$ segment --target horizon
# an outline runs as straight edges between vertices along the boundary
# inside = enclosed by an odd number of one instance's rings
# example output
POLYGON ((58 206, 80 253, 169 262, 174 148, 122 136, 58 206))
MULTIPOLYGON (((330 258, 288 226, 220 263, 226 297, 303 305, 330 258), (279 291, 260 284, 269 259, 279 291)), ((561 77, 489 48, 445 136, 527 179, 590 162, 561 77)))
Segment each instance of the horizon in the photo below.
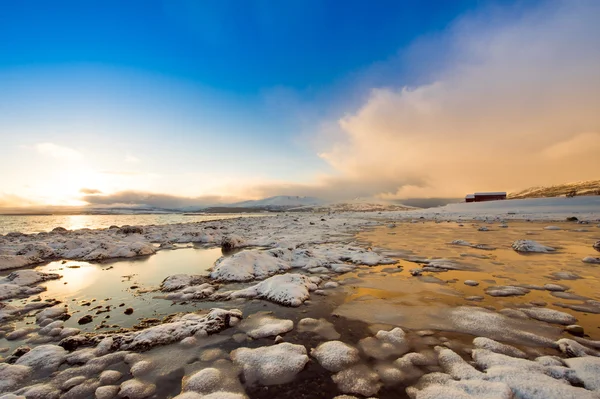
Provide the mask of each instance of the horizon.
POLYGON ((59 5, 39 1, 4 4, 0 36, 10 39, 0 41, 0 166, 5 170, 0 181, 0 213, 9 210, 143 206, 171 209, 197 208, 279 196, 313 197, 330 203, 359 198, 388 201, 462 198, 471 191, 519 191, 532 187, 598 179, 600 142, 600 48, 598 44, 600 3, 592 1, 560 1, 478 0, 410 2, 377 2, 351 1, 339 8, 334 2, 300 1, 273 4, 262 1, 205 3, 154 1, 63 2, 59 5))

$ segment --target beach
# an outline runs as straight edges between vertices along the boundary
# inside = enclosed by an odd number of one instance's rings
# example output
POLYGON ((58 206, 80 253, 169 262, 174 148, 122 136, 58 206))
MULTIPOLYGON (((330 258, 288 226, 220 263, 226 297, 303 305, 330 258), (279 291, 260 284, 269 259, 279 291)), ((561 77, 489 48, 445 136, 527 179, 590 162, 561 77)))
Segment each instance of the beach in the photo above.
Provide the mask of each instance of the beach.
POLYGON ((293 396, 305 398, 364 397, 391 398, 597 398, 600 342, 599 252, 593 247, 600 238, 598 197, 570 201, 542 199, 536 208, 530 200, 502 201, 468 208, 460 204, 426 210, 389 212, 279 213, 274 216, 76 230, 61 228, 37 234, 10 233, 0 237, 0 376, 0 393, 27 397, 166 398, 257 398, 293 396))

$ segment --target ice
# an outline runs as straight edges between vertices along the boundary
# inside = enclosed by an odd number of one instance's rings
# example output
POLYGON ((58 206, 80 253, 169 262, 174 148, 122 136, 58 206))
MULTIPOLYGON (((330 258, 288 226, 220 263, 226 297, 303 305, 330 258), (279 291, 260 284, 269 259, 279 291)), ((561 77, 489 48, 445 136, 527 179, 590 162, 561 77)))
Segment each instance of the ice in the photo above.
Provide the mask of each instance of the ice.
POLYGON ((132 379, 122 383, 118 394, 120 398, 135 399, 141 399, 149 397, 153 395, 156 390, 156 386, 153 384, 141 381, 137 379, 132 379))
POLYGON ((567 313, 561 312, 556 310, 545 308, 533 307, 535 308, 520 308, 520 310, 528 316, 534 319, 550 323, 566 325, 572 324, 576 323, 577 319, 573 316, 567 313))
POLYGON ((304 346, 287 343, 281 343, 276 345, 265 347, 260 347, 255 349, 245 348, 240 348, 232 351, 230 355, 232 360, 237 366, 241 367, 247 383, 252 384, 257 382, 263 385, 273 385, 286 383, 292 381, 297 374, 302 371, 309 360, 304 346))
POLYGON ((292 320, 279 319, 265 312, 261 312, 248 316, 238 327, 253 339, 266 338, 264 337, 274 336, 291 331, 294 324, 292 320))
POLYGON ((340 341, 329 341, 319 345, 319 346, 311 351, 311 356, 315 357, 321 365, 326 369, 333 372, 338 372, 358 362, 360 358, 359 355, 359 351, 355 348, 347 344, 340 341))
MULTIPOLYGON (((182 316, 169 323, 162 324, 142 330, 124 333, 118 333, 111 336, 113 340, 111 350, 146 350, 152 347, 180 341, 202 331, 208 334, 213 334, 221 331, 231 326, 232 322, 241 318, 243 314, 238 310, 211 309, 207 314, 202 315, 193 313, 189 313, 182 316)), ((83 345, 97 344, 102 340, 95 336, 88 337, 80 335, 63 339, 59 344, 64 347, 75 347, 83 345)))
POLYGON ((228 257, 221 257, 216 263, 210 275, 213 279, 220 281, 250 281, 256 279, 264 279, 268 277, 291 268, 290 264, 278 258, 272 256, 265 251, 253 250, 245 250, 228 257))
POLYGON ((360 364, 342 371, 332 376, 333 381, 335 382, 340 390, 345 393, 352 393, 367 396, 373 395, 378 392, 382 385, 379 381, 379 377, 378 374, 365 365, 360 364))
POLYGON ((551 252, 555 251, 555 248, 543 245, 535 241, 531 240, 518 240, 512 243, 512 247, 515 251, 520 252, 527 252, 544 253, 551 252))
POLYGON ((253 298, 255 297, 268 300, 283 305, 297 307, 310 297, 310 291, 317 290, 317 284, 312 280, 306 276, 298 274, 285 274, 273 276, 253 286, 237 291, 230 293, 230 298, 253 298))
POLYGON ((501 343, 488 338, 482 337, 478 337, 473 340, 474 347, 481 349, 486 349, 496 353, 504 354, 512 357, 523 358, 527 358, 527 355, 522 351, 512 346, 501 343))
POLYGON ((18 359, 15 364, 31 367, 34 372, 45 373, 56 371, 65 360, 67 353, 62 347, 55 345, 41 345, 36 347, 18 359))
POLYGON ((332 323, 324 319, 304 318, 299 321, 297 326, 299 332, 312 332, 326 339, 331 340, 339 339, 340 335, 335 329, 332 323))

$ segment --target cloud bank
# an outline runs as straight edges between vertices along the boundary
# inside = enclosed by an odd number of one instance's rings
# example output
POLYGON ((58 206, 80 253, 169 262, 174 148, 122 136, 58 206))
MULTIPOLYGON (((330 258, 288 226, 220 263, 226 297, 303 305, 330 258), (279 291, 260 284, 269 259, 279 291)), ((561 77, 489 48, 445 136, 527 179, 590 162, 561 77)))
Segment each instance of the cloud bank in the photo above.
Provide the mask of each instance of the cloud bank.
POLYGON ((36 149, 40 154, 50 156, 54 158, 62 160, 75 161, 83 159, 83 154, 76 150, 65 146, 61 146, 53 143, 47 142, 42 143, 35 144, 36 149))
MULTIPOLYGON (((363 106, 338 120, 336 133, 326 146, 320 148, 320 156, 332 166, 337 176, 322 177, 315 185, 293 185, 284 187, 283 193, 331 197, 341 193, 373 194, 383 198, 445 196, 461 196, 471 191, 498 190, 510 191, 531 186, 600 178, 600 47, 597 42, 600 35, 600 3, 592 1, 548 2, 517 17, 498 14, 492 9, 460 19, 442 36, 431 42, 414 44, 428 48, 427 60, 432 66, 439 60, 444 62, 433 72, 431 82, 415 87, 390 87, 374 88, 363 106), (435 51, 445 54, 436 58, 435 51)), ((257 188, 262 195, 273 195, 282 192, 279 184, 257 188)), ((410 52, 424 56, 417 47, 410 52)))
POLYGON ((176 196, 172 195, 133 191, 122 191, 113 194, 103 195, 84 195, 81 199, 87 202, 92 206, 145 206, 172 209, 191 208, 214 205, 225 202, 232 202, 232 198, 226 198, 218 196, 186 197, 176 196))

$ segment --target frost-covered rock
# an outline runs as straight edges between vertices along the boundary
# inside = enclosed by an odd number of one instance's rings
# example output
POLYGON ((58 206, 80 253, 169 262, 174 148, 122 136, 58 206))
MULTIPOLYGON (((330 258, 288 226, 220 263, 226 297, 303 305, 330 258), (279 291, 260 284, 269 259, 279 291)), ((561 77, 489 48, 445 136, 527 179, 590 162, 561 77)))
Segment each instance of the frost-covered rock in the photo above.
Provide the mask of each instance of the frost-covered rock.
POLYGON ((33 285, 49 280, 61 278, 60 275, 53 273, 43 273, 33 270, 21 270, 10 273, 8 276, 0 279, 0 300, 3 300, 16 297, 24 297, 40 293, 46 290, 46 287, 34 286, 33 285))
POLYGON ((382 360, 395 356, 399 356, 409 351, 410 347, 404 331, 401 328, 397 327, 390 331, 381 330, 373 337, 369 337, 359 340, 359 346, 367 356, 382 360))
POLYGON ((529 289, 523 287, 513 286, 493 286, 485 289, 485 294, 496 297, 517 296, 527 295, 530 291, 529 289))
POLYGON ((59 367, 65 360, 67 353, 62 347, 55 345, 40 345, 25 354, 18 359, 15 364, 25 366, 31 367, 34 372, 45 373, 49 373, 57 370, 59 367))
POLYGON ((338 372, 358 362, 360 358, 359 355, 359 351, 353 347, 340 341, 330 341, 321 344, 316 348, 311 351, 311 356, 315 357, 321 365, 326 369, 333 372, 338 372))
POLYGON ((342 371, 332 376, 332 378, 342 392, 347 393, 359 394, 365 396, 370 396, 376 394, 382 386, 378 374, 365 365, 360 364, 342 371))
POLYGON ((592 264, 600 264, 600 257, 595 257, 589 256, 582 259, 582 262, 592 264))
MULTIPOLYGON (((124 333, 112 334, 113 342, 110 349, 114 351, 117 350, 146 350, 155 346, 164 345, 183 340, 183 339, 194 335, 202 331, 206 335, 217 333, 231 326, 242 318, 242 313, 238 310, 211 309, 207 314, 201 315, 193 313, 189 313, 175 319, 171 322, 154 326, 142 330, 124 333)), ((85 345, 98 345, 102 339, 97 336, 91 335, 78 335, 63 339, 59 344, 66 348, 74 348, 85 345)))
POLYGON ((520 310, 528 316, 534 319, 551 323, 567 325, 574 324, 577 320, 575 317, 567 313, 561 312, 556 310, 545 308, 540 308, 536 307, 534 308, 521 308, 520 310))
POLYGON ((552 252, 556 250, 555 248, 543 245, 535 241, 531 240, 518 240, 512 243, 512 247, 514 251, 521 252, 528 252, 543 253, 552 252))
POLYGON ((218 259, 210 275, 211 278, 220 281, 250 281, 256 279, 263 279, 291 268, 291 265, 287 262, 272 256, 265 251, 253 250, 245 250, 231 256, 218 259))
POLYGON ((156 387, 154 384, 141 381, 137 379, 132 379, 122 383, 118 394, 120 398, 137 399, 141 399, 149 397, 153 395, 156 391, 156 387))
POLYGON ((253 286, 237 291, 230 293, 230 298, 258 298, 265 299, 280 304, 288 306, 299 306, 310 297, 310 291, 314 291, 318 288, 316 283, 310 278, 306 276, 298 274, 285 274, 273 276, 253 286))
POLYGON ((247 334, 251 338, 256 339, 279 335, 291 331, 294 325, 293 320, 279 319, 269 314, 262 312, 261 312, 248 316, 238 327, 247 334))
POLYGON ((230 356, 234 363, 242 369, 245 378, 248 383, 252 384, 257 382, 263 385, 283 384, 292 381, 297 374, 302 371, 309 360, 304 346, 287 343, 281 343, 276 345, 254 349, 244 348, 239 348, 231 352, 230 356))
POLYGON ((494 340, 488 338, 482 337, 478 337, 473 340, 474 347, 481 349, 486 349, 498 353, 507 355, 513 357, 523 358, 527 358, 527 355, 521 350, 509 345, 503 344, 494 340))
POLYGON ((0 393, 6 392, 14 389, 18 387, 19 385, 30 377, 32 373, 32 369, 28 366, 24 365, 15 365, 2 362, 0 365, 0 393))
POLYGON ((164 292, 168 292, 178 290, 194 285, 199 285, 204 283, 208 280, 204 276, 197 275, 177 274, 169 276, 163 280, 160 286, 160 290, 164 292))

